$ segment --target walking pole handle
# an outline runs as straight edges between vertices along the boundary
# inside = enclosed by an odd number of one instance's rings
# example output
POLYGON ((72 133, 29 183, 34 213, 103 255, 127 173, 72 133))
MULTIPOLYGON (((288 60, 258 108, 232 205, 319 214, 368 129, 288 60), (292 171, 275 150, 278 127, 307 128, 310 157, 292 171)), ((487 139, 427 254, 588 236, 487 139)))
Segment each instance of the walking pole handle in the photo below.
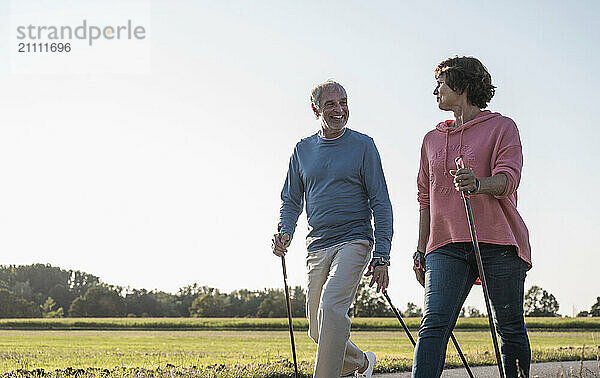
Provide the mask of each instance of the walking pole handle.
MULTIPOLYGON (((455 162, 457 169, 464 169, 465 167, 463 159, 460 156, 455 159, 455 162)), ((466 192, 461 192, 461 197, 464 198, 470 198, 470 195, 466 192)))
MULTIPOLYGON (((281 256, 282 262, 282 267, 284 279, 284 282, 286 286, 286 291, 287 289, 287 271, 285 263, 285 257, 283 256, 281 256)), ((278 225, 278 231, 281 242, 283 238, 283 233, 281 225, 278 225)))

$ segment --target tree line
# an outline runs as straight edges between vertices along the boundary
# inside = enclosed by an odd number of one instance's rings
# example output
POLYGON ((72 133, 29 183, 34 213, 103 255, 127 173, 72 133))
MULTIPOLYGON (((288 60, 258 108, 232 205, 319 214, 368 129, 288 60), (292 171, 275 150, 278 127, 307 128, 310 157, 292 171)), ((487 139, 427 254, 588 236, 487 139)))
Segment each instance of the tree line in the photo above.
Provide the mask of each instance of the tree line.
MULTIPOLYGON (((226 317, 234 316, 247 317, 278 317, 287 315, 284 298, 282 290, 271 289, 257 290, 239 290, 226 294, 214 288, 194 284, 180 288, 176 294, 155 290, 137 289, 112 285, 102 282, 99 277, 84 272, 73 270, 66 270, 46 264, 35 264, 23 266, 0 266, 0 318, 69 317, 226 317)), ((303 289, 298 286, 291 289, 292 301, 293 316, 304 316, 305 308, 305 297, 303 289)))
MULTIPOLYGON (((97 276, 76 270, 66 270, 46 264, 34 264, 23 266, 9 265, 0 267, 0 318, 67 317, 261 317, 286 317, 287 313, 283 289, 240 290, 224 293, 215 288, 195 284, 182 287, 175 294, 156 290, 126 288, 105 283, 97 276)), ((390 317, 394 315, 384 298, 368 286, 369 278, 361 281, 354 301, 349 311, 351 317, 390 317)), ((529 316, 557 316, 559 306, 554 296, 538 286, 533 286, 525 296, 525 313, 529 316)), ((306 317, 306 292, 300 285, 289 289, 293 317, 306 317)), ((409 302, 404 309, 398 309, 404 317, 422 317, 422 310, 416 304, 409 302)), ((460 313, 461 318, 486 316, 474 307, 466 307, 460 313)), ((600 296, 589 311, 582 311, 577 316, 600 316, 600 296)))

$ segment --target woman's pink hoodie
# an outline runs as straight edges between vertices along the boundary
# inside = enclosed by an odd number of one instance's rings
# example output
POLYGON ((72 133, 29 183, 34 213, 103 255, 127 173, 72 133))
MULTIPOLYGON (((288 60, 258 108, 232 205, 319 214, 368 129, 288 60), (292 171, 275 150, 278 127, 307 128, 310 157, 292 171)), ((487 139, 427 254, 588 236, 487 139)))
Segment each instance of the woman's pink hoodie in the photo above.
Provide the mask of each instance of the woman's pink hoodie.
POLYGON ((500 114, 486 110, 477 115, 474 119, 457 128, 452 126, 453 121, 442 122, 424 137, 421 153, 420 167, 417 179, 419 209, 430 208, 430 232, 426 254, 449 243, 458 242, 470 242, 471 238, 463 200, 454 187, 453 178, 448 171, 457 169, 454 161, 457 156, 462 156, 466 167, 472 169, 477 177, 489 177, 503 172, 508 179, 505 191, 499 196, 480 194, 471 196, 471 203, 476 230, 479 242, 506 245, 516 245, 519 256, 531 266, 531 251, 527 227, 517 210, 517 190, 520 180, 523 161, 521 144, 518 130, 513 120, 500 114))

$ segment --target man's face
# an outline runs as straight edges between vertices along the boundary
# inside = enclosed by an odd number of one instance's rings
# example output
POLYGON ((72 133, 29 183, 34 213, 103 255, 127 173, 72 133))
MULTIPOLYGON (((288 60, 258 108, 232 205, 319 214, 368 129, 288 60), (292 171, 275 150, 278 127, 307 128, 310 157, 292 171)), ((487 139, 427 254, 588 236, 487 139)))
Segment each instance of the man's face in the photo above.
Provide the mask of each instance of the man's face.
POLYGON ((347 102, 347 97, 345 91, 340 87, 336 85, 329 85, 323 89, 320 98, 319 114, 322 118, 324 125, 329 129, 333 131, 343 129, 348 121, 349 113, 347 102))

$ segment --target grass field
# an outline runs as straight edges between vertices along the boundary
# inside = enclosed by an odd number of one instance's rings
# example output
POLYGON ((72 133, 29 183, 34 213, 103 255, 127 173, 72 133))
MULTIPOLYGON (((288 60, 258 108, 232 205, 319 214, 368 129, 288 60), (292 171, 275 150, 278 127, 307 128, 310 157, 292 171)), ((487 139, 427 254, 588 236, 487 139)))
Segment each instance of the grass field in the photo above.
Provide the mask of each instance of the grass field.
MULTIPOLYGON (((47 372, 62 369, 55 376, 87 375, 84 369, 92 367, 98 370, 87 370, 88 376, 145 376, 222 377, 279 377, 292 376, 293 367, 290 361, 289 333, 284 330, 213 330, 191 331, 111 330, 0 330, 0 375, 19 370, 43 369, 47 372)), ((600 353, 600 330, 589 331, 549 332, 531 330, 530 335, 534 361, 576 360, 581 358, 583 345, 585 359, 596 359, 600 353)), ((362 348, 375 351, 378 356, 377 372, 405 371, 410 369, 413 348, 404 334, 398 330, 384 332, 376 331, 354 331, 351 338, 362 348)), ((495 362, 489 332, 481 331, 456 331, 456 336, 471 365, 491 364, 495 362)), ((296 333, 297 348, 301 369, 306 376, 310 376, 316 347, 303 330, 296 333)), ((448 366, 462 366, 453 347, 449 345, 447 362, 448 366)), ((251 320, 259 323, 264 320, 251 320)))
MULTIPOLYGON (((285 330, 288 326, 288 318, 59 318, 55 319, 0 319, 0 329, 9 330, 226 330, 230 329, 251 330, 285 330)), ((568 330, 600 330, 600 317, 592 318, 547 318, 526 318, 526 325, 529 330, 545 330, 549 331, 568 330)), ((357 318, 352 320, 352 329, 356 331, 363 330, 395 330, 399 328, 399 324, 396 318, 357 318)), ((488 330, 488 318, 460 318, 456 326, 456 330, 488 330)), ((418 330, 421 318, 403 318, 411 330, 418 330)), ((294 319, 294 328, 300 330, 307 330, 308 325, 306 319, 294 319)))

